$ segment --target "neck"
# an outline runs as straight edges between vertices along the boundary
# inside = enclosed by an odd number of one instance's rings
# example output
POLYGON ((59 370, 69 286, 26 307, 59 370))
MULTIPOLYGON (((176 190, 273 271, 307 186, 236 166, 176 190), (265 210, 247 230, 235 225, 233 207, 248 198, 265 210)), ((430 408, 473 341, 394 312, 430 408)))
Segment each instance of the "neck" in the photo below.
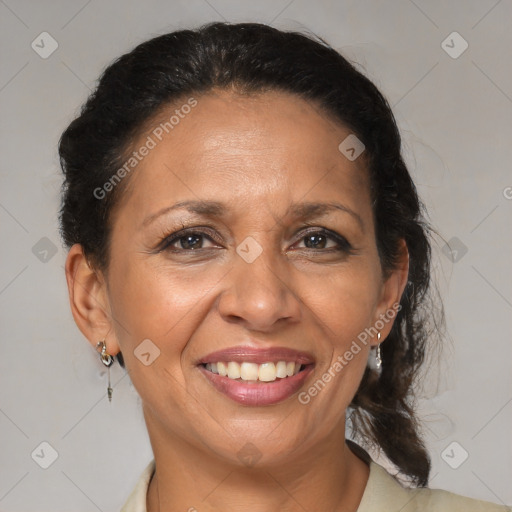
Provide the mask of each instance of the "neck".
POLYGON ((369 466, 352 452, 345 442, 344 430, 335 429, 332 436, 295 459, 291 458, 284 463, 261 467, 249 467, 226 461, 177 438, 169 439, 169 434, 163 439, 152 425, 147 425, 155 458, 156 471, 149 485, 147 500, 147 512, 161 512, 175 510, 209 512, 221 510, 228 512, 242 509, 248 512, 265 510, 271 512, 285 512, 303 510, 312 512, 328 510, 350 512, 356 512, 365 489, 369 474, 369 466))

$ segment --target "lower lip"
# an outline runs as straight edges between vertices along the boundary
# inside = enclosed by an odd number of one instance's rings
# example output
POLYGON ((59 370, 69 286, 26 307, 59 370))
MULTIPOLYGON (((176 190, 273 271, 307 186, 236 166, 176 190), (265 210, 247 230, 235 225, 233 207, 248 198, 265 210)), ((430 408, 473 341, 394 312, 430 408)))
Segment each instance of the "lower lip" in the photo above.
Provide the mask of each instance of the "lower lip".
POLYGON ((234 401, 240 404, 250 406, 260 406, 273 405, 289 398, 303 386, 305 380, 313 370, 313 365, 308 365, 301 371, 295 375, 281 379, 277 379, 272 382, 250 381, 240 381, 231 379, 209 371, 200 364, 199 368, 212 385, 219 391, 234 401))

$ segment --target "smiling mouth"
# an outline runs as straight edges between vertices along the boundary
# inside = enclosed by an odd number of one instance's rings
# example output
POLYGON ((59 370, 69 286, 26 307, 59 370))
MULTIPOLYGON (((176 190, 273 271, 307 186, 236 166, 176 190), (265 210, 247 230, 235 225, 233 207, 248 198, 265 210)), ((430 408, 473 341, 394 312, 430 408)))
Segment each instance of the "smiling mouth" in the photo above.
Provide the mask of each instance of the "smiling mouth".
POLYGON ((205 363, 201 365, 205 369, 210 372, 229 379, 241 382, 272 382, 289 378, 305 370, 309 365, 296 362, 286 361, 267 362, 260 364, 249 362, 244 362, 240 363, 233 361, 226 362, 220 361, 216 363, 205 363))

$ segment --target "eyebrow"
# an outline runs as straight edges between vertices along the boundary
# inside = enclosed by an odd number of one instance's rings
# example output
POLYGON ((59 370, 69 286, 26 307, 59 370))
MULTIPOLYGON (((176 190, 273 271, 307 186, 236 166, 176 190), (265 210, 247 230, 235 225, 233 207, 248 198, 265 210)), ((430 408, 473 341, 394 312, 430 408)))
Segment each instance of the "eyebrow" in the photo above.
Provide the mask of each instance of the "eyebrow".
MULTIPOLYGON (((143 228, 147 226, 155 220, 165 214, 175 210, 184 209, 191 213, 200 215, 221 217, 227 213, 227 209, 224 204, 217 201, 203 200, 185 200, 168 207, 165 207, 145 218, 142 224, 143 228)), ((364 232, 364 224, 360 215, 345 205, 335 202, 320 203, 316 202, 305 202, 303 203, 292 203, 288 209, 285 215, 292 215, 299 218, 310 217, 322 217, 334 211, 341 211, 350 214, 359 224, 364 232)))

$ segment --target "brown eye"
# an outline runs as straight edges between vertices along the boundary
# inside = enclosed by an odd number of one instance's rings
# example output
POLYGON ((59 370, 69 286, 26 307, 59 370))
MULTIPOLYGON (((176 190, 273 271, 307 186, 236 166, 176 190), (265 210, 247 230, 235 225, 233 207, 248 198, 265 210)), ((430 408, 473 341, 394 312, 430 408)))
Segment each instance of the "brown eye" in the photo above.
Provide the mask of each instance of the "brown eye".
POLYGON ((202 243, 199 243, 200 241, 202 242, 203 234, 189 234, 178 238, 176 240, 179 244, 181 249, 192 250, 202 248, 202 243))
POLYGON ((303 238, 305 244, 307 248, 318 249, 324 249, 328 243, 328 237, 322 234, 310 234, 303 238))
POLYGON ((173 252, 188 252, 197 251, 210 248, 211 247, 204 247, 206 239, 214 244, 215 243, 212 236, 206 232, 195 229, 195 230, 189 229, 191 230, 182 230, 167 236, 163 239, 159 245, 159 251, 163 251, 167 250, 173 252))
POLYGON ((317 250, 323 250, 327 251, 332 250, 344 251, 349 252, 352 248, 349 242, 344 237, 326 229, 317 229, 302 236, 301 241, 306 245, 306 249, 317 250))

